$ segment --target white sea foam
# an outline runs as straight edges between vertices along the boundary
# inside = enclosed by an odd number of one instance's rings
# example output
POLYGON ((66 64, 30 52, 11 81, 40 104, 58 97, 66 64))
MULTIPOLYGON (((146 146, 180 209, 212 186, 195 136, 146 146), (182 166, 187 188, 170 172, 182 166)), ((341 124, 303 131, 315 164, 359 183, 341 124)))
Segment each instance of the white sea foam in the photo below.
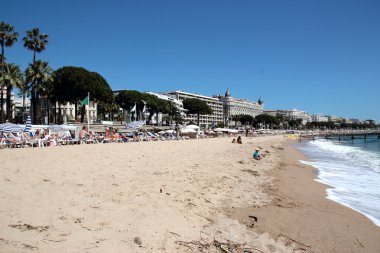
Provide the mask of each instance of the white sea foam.
POLYGON ((331 199, 355 210, 365 215, 379 227, 380 225, 380 153, 375 151, 370 151, 361 147, 349 146, 343 145, 325 140, 317 140, 298 147, 307 154, 313 161, 300 161, 318 169, 318 181, 334 187, 327 190, 327 198, 331 199))

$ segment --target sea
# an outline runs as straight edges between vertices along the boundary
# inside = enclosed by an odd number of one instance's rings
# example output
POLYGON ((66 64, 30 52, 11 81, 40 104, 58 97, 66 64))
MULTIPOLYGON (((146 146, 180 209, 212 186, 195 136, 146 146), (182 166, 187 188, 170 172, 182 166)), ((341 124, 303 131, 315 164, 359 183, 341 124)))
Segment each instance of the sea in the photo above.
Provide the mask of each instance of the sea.
POLYGON ((310 160, 300 162, 315 167, 317 172, 317 181, 328 185, 332 187, 327 189, 327 198, 353 209, 361 213, 367 217, 376 225, 380 227, 380 142, 376 136, 365 139, 359 139, 339 141, 332 139, 328 140, 324 139, 299 143, 295 146, 304 153, 310 160))

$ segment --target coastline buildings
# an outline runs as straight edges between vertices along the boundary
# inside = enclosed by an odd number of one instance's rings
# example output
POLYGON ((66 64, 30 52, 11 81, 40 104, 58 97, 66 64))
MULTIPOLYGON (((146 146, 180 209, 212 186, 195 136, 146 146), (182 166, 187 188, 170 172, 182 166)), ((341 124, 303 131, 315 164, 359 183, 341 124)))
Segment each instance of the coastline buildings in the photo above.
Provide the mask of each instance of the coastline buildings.
POLYGON ((263 113, 263 102, 261 98, 259 98, 258 102, 252 102, 248 100, 244 99, 240 99, 232 97, 230 92, 228 88, 227 90, 224 97, 222 96, 216 96, 219 100, 223 102, 224 120, 224 121, 227 126, 234 125, 233 123, 232 125, 233 120, 233 116, 238 115, 249 115, 253 117, 254 117, 263 113))
POLYGON ((312 118, 311 115, 304 111, 298 110, 294 108, 293 109, 287 110, 277 110, 277 114, 279 114, 289 119, 290 120, 301 120, 303 125, 307 123, 308 122, 312 122, 312 118))
MULTIPOLYGON (((223 123, 227 127, 236 125, 233 119, 235 115, 250 115, 254 117, 264 113, 275 117, 281 115, 288 120, 301 120, 303 125, 309 122, 332 122, 338 124, 342 123, 353 124, 376 124, 375 120, 367 119, 365 122, 357 119, 351 119, 330 115, 316 114, 312 115, 306 112, 297 109, 283 110, 264 110, 263 102, 261 98, 256 103, 248 100, 232 97, 228 88, 224 96, 219 95, 210 97, 198 94, 181 91, 180 90, 168 92, 146 92, 159 98, 170 102, 175 105, 178 109, 185 122, 197 122, 197 115, 187 115, 183 105, 183 100, 187 98, 195 98, 206 102, 213 110, 213 114, 209 115, 200 115, 200 125, 204 127, 216 127, 219 123, 223 123)), ((47 115, 50 115, 49 123, 62 123, 75 122, 75 105, 70 103, 61 104, 50 102, 49 105, 46 97, 40 97, 38 106, 40 123, 47 123, 47 115), (49 113, 46 112, 49 107, 49 113)), ((30 99, 26 98, 24 108, 22 98, 16 97, 12 91, 11 100, 13 117, 20 121, 21 114, 23 112, 30 113, 30 99)), ((99 120, 98 110, 98 105, 95 101, 90 101, 89 110, 85 109, 85 113, 89 112, 90 123, 94 123, 99 120)), ((161 124, 171 118, 166 114, 159 113, 150 119, 150 124, 161 124)), ((5 99, 6 95, 6 88, 2 89, 4 100, 3 108, 5 113, 6 109, 5 99)), ((110 113, 105 113, 103 120, 112 120, 110 113)), ((87 122, 87 115, 84 115, 84 121, 87 122)), ((76 119, 80 120, 80 112, 76 119)), ((78 104, 77 110, 81 111, 78 104)))
POLYGON ((316 114, 311 116, 312 118, 312 122, 328 122, 329 120, 328 116, 320 114, 316 114))
MULTIPOLYGON (((199 121, 201 126, 206 127, 210 127, 215 126, 219 123, 224 123, 223 102, 216 98, 212 97, 205 96, 197 94, 180 91, 172 91, 170 92, 165 92, 161 93, 161 94, 173 97, 173 98, 182 102, 184 99, 191 98, 195 98, 206 102, 210 106, 214 113, 210 115, 200 115, 199 121)), ((189 114, 188 115, 184 114, 184 120, 188 122, 192 121, 193 122, 197 122, 197 116, 189 114)))
MULTIPOLYGON (((179 111, 182 118, 186 116, 185 110, 183 106, 182 100, 177 99, 175 96, 170 95, 166 94, 162 94, 153 92, 144 92, 148 94, 153 95, 163 100, 171 102, 179 111)), ((161 113, 155 113, 152 118, 151 121, 152 124, 162 123, 164 120, 163 114, 161 113)))
MULTIPOLYGON (((50 102, 48 106, 48 101, 46 97, 40 97, 39 101, 40 119, 43 123, 54 123, 55 121, 54 117, 58 117, 57 118, 57 122, 61 122, 65 123, 70 122, 75 122, 75 104, 69 102, 64 104, 59 105, 58 101, 57 103, 50 102), (49 108, 49 115, 50 119, 48 120, 47 108, 49 108)), ((98 117, 98 109, 97 111, 98 104, 93 101, 89 101, 89 105, 86 106, 85 114, 89 113, 89 117, 90 123, 94 123, 98 117)), ((87 114, 84 117, 84 122, 87 122, 87 114)), ((78 103, 77 110, 80 111, 79 105, 78 103)), ((80 114, 76 117, 80 119, 80 114)))

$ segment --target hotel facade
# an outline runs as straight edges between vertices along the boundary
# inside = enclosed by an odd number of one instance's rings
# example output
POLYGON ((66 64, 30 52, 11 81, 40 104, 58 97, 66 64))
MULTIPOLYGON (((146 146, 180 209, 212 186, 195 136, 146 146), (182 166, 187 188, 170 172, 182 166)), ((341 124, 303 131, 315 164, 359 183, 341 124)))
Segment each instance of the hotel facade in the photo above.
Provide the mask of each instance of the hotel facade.
MULTIPOLYGON (((161 93, 165 95, 171 96, 175 99, 181 101, 181 102, 186 99, 193 98, 201 100, 205 102, 210 106, 213 111, 213 113, 209 115, 200 115, 199 122, 200 126, 205 127, 213 127, 220 123, 224 123, 223 102, 217 98, 205 96, 197 94, 180 91, 173 91, 169 92, 161 93)), ((185 114, 183 119, 187 122, 197 122, 197 115, 189 114, 185 114)))
POLYGON ((260 97, 257 103, 248 100, 235 98, 231 96, 229 89, 227 89, 227 90, 224 97, 218 95, 218 99, 223 103, 224 117, 224 121, 227 126, 231 126, 235 124, 234 120, 233 122, 233 117, 237 115, 249 115, 253 117, 255 117, 258 115, 263 114, 263 102, 260 97))

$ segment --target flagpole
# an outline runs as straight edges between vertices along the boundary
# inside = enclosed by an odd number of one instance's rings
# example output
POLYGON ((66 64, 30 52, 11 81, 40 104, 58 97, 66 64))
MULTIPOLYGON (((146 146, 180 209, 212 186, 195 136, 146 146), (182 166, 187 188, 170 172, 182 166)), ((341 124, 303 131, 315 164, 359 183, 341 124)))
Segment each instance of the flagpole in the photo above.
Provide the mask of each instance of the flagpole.
POLYGON ((88 104, 87 119, 87 131, 89 132, 90 131, 89 126, 89 120, 90 116, 89 118, 90 108, 90 92, 88 92, 88 104))

